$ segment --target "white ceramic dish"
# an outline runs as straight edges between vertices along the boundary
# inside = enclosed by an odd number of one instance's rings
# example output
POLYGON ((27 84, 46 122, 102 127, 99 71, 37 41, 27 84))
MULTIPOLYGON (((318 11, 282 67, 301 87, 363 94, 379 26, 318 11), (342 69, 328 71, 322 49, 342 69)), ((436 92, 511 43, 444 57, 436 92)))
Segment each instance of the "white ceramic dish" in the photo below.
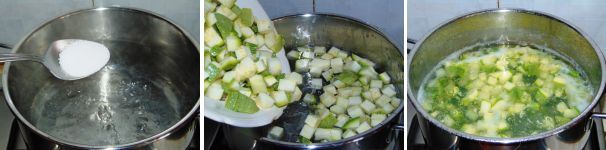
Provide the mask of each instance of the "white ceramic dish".
MULTIPOLYGON (((266 125, 271 123, 271 122, 279 117, 287 106, 284 106, 280 108, 276 107, 275 105, 268 109, 261 109, 257 112, 253 114, 239 113, 225 108, 225 101, 220 101, 204 97, 204 116, 218 122, 224 123, 235 126, 240 127, 257 127, 266 125)), ((250 8, 254 16, 259 20, 268 20, 270 19, 262 7, 257 0, 238 0, 235 4, 241 8, 250 8)), ((291 72, 288 61, 285 55, 285 51, 283 48, 280 52, 276 53, 277 59, 278 57, 282 64, 282 73, 289 73, 291 72)), ((271 51, 264 46, 259 49, 260 50, 271 51)))

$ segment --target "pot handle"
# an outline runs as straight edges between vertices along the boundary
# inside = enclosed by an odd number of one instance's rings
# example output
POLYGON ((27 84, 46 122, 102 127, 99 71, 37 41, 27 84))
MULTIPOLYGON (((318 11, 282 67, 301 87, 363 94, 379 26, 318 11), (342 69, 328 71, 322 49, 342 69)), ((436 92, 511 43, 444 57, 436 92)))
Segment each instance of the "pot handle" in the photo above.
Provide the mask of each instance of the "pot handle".
POLYGON ((386 140, 387 143, 390 143, 393 138, 396 138, 396 133, 400 131, 404 132, 404 125, 399 123, 394 125, 391 128, 391 130, 386 140))
POLYGON ((404 131, 404 125, 402 124, 397 124, 393 126, 392 129, 393 130, 397 130, 404 131))
POLYGON ((606 114, 594 113, 590 116, 590 119, 598 118, 601 119, 606 119, 606 114))
MULTIPOLYGON (((399 119, 395 119, 394 117, 394 124, 392 125, 386 142, 389 143, 392 141, 390 140, 397 138, 399 133, 397 132, 404 132, 404 126, 403 122, 404 118, 404 113, 400 113, 400 114, 397 118, 399 119)), ((405 135, 400 135, 403 136, 405 135)))
POLYGON ((407 43, 414 44, 416 44, 417 40, 416 39, 408 38, 407 39, 407 43))
POLYGON ((0 43, 0 48, 12 49, 14 47, 8 44, 0 43))
MULTIPOLYGON (((407 43, 414 44, 418 43, 417 42, 417 40, 416 39, 408 38, 407 39, 407 43)), ((407 54, 410 53, 411 49, 407 48, 407 54)))
MULTIPOLYGON (((12 49, 13 47, 13 46, 8 44, 0 43, 0 48, 12 49)), ((0 84, 0 91, 4 90, 3 89, 3 88, 0 84)), ((0 75, 2 71, 3 70, 0 70, 0 75)))
POLYGON ((606 119, 606 114, 597 113, 593 113, 589 118, 589 123, 587 123, 585 130, 587 131, 591 130, 591 129, 593 125, 593 121, 595 121, 595 119, 606 119))

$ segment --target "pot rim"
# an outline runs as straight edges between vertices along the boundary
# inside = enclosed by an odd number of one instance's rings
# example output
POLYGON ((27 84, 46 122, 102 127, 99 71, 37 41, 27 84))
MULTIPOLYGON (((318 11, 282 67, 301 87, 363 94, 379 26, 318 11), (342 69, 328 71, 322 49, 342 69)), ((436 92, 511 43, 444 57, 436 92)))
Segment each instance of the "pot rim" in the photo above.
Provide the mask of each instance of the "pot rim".
POLYGON ((598 46, 589 35, 570 22, 561 18, 544 12, 519 8, 495 8, 491 9, 485 9, 462 14, 447 20, 434 27, 418 40, 411 51, 408 55, 407 66, 407 73, 409 70, 411 62, 420 45, 430 36, 438 30, 458 20, 477 15, 489 13, 523 13, 545 17, 559 22, 567 26, 583 37, 592 47, 596 53, 600 63, 602 75, 601 80, 601 84, 590 105, 572 120, 558 127, 548 131, 528 136, 511 138, 503 138, 487 137, 469 134, 449 127, 445 125, 429 115, 421 106, 412 92, 410 83, 407 84, 407 92, 409 100, 417 111, 417 116, 420 112, 422 116, 438 127, 454 135, 468 139, 484 142, 506 144, 524 142, 546 138, 560 133, 583 120, 584 118, 589 117, 591 112, 599 101, 605 87, 606 79, 606 68, 603 54, 598 46))
MULTIPOLYGON (((173 125, 163 131, 145 139, 129 143, 117 145, 110 145, 94 146, 75 143, 55 137, 41 131, 25 119, 18 111, 13 103, 9 93, 9 88, 3 88, 3 92, 7 103, 11 111, 21 123, 27 126, 29 130, 33 131, 37 134, 55 143, 67 146, 83 149, 120 149, 144 146, 167 137, 178 129, 182 127, 188 122, 195 117, 199 116, 200 98, 199 98, 195 105, 183 118, 173 125)), ((25 34, 13 47, 10 53, 16 53, 17 50, 28 37, 39 30, 43 27, 55 21, 60 20, 63 18, 85 12, 94 11, 99 11, 114 10, 135 12, 151 16, 164 21, 174 26, 192 42, 196 49, 200 52, 199 41, 193 36, 183 27, 172 20, 157 13, 142 9, 129 7, 115 6, 110 6, 108 7, 103 6, 99 7, 93 7, 72 11, 68 13, 59 15, 40 24, 25 34)), ((9 71, 11 62, 7 62, 3 70, 2 77, 2 87, 8 87, 8 76, 7 72, 9 71)))
MULTIPOLYGON (((267 142, 278 145, 284 146, 288 146, 292 148, 297 148, 301 149, 306 148, 317 149, 330 148, 340 146, 351 143, 357 142, 364 139, 368 135, 370 135, 380 131, 386 128, 391 128, 391 125, 396 117, 403 114, 401 114, 404 105, 403 100, 398 107, 392 114, 400 114, 398 115, 391 115, 386 119, 380 123, 380 125, 372 128, 362 134, 358 134, 354 136, 339 140, 335 141, 326 142, 320 143, 295 143, 276 140, 265 137, 263 137, 259 140, 267 142)), ((398 49, 399 53, 403 56, 403 50, 400 44, 393 39, 390 35, 384 33, 377 27, 369 23, 353 17, 345 15, 330 13, 323 13, 315 12, 313 13, 301 13, 289 14, 272 18, 272 22, 281 20, 286 19, 304 17, 314 17, 318 16, 325 17, 335 18, 353 21, 361 24, 375 31, 386 39, 391 43, 398 49)), ((404 93, 400 93, 404 96, 404 93)))

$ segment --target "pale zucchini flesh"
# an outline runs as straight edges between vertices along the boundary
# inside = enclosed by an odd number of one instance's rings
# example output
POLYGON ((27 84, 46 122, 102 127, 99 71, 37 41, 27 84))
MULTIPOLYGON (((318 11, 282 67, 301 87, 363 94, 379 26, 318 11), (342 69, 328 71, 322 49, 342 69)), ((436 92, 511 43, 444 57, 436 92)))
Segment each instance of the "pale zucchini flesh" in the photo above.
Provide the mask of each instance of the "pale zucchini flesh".
MULTIPOLYGON (((585 83, 586 79, 579 75, 581 71, 577 71, 572 66, 558 59, 552 59, 556 56, 544 50, 527 47, 504 45, 498 45, 483 47, 478 50, 460 53, 459 56, 453 56, 448 60, 444 60, 425 82, 421 90, 423 96, 418 99, 422 106, 431 116, 452 128, 471 134, 488 137, 506 138, 523 137, 551 130, 568 122, 579 115, 578 106, 583 110, 589 105, 591 98, 586 96, 579 96, 592 93, 591 87, 585 83)), ((375 101, 381 103, 382 109, 376 112, 389 112, 401 104, 400 99, 391 99, 387 103, 385 98, 381 97, 375 101)), ((388 86, 381 89, 381 94, 393 97, 394 91, 388 86)), ((379 73, 379 79, 384 82, 384 75, 379 73)), ((374 98, 369 92, 369 97, 374 98)), ((363 72, 367 75, 368 71, 363 72)))
MULTIPOLYGON (((316 109, 316 115, 317 119, 309 116, 305 126, 313 128, 317 128, 312 136, 308 136, 309 132, 301 130, 300 136, 312 139, 316 142, 320 142, 336 140, 345 137, 349 137, 365 131, 376 125, 380 124, 384 119, 378 118, 371 119, 371 114, 384 114, 383 117, 395 110, 394 105, 398 106, 400 103, 400 99, 396 98, 396 89, 391 83, 391 77, 384 72, 378 73, 373 69, 374 62, 335 47, 331 47, 328 51, 322 45, 310 48, 306 47, 298 47, 294 50, 288 52, 288 57, 295 60, 295 70, 298 72, 308 72, 311 76, 311 88, 325 91, 319 96, 319 101, 316 101, 316 96, 309 93, 302 93, 303 102, 307 104, 311 104, 313 109, 316 109), (326 122, 326 119, 332 120, 329 125, 318 128, 320 125, 316 125, 318 120, 326 122), (325 132, 334 127, 344 128, 330 132, 325 132), (323 87, 325 81, 331 83, 323 87), (364 121, 360 121, 360 117, 364 118, 364 121)), ((305 82, 303 76, 298 73, 293 73, 294 76, 287 75, 286 79, 294 81, 296 83, 305 82)), ((277 38, 273 34, 265 35, 265 39, 273 39, 277 38)), ((291 88, 278 88, 282 91, 289 92, 291 88)), ((268 64, 267 69, 271 69, 271 64, 268 64)), ((267 57, 259 56, 263 59, 268 60, 267 57)))

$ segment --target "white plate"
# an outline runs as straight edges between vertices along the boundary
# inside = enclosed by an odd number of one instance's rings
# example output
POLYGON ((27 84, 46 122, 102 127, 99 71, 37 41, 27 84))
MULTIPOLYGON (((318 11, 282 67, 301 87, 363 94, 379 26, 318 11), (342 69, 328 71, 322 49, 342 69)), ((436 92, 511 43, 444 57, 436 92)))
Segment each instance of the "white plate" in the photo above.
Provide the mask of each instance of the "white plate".
MULTIPOLYGON (((274 105, 274 106, 268 109, 261 109, 257 112, 253 114, 240 113, 232 111, 232 110, 225 108, 225 102, 212 99, 204 97, 204 116, 213 120, 235 126, 242 127, 257 127, 266 125, 270 123, 281 115, 286 106, 279 108, 274 105)), ((257 0, 238 0, 235 4, 241 8, 250 8, 254 16, 259 20, 268 20, 270 19, 262 7, 257 0)), ((289 64, 287 59, 285 55, 285 51, 283 48, 280 52, 276 53, 277 59, 278 57, 282 64, 282 73, 289 73, 291 72, 289 64)), ((265 50, 270 51, 264 46, 258 50, 265 50)))

